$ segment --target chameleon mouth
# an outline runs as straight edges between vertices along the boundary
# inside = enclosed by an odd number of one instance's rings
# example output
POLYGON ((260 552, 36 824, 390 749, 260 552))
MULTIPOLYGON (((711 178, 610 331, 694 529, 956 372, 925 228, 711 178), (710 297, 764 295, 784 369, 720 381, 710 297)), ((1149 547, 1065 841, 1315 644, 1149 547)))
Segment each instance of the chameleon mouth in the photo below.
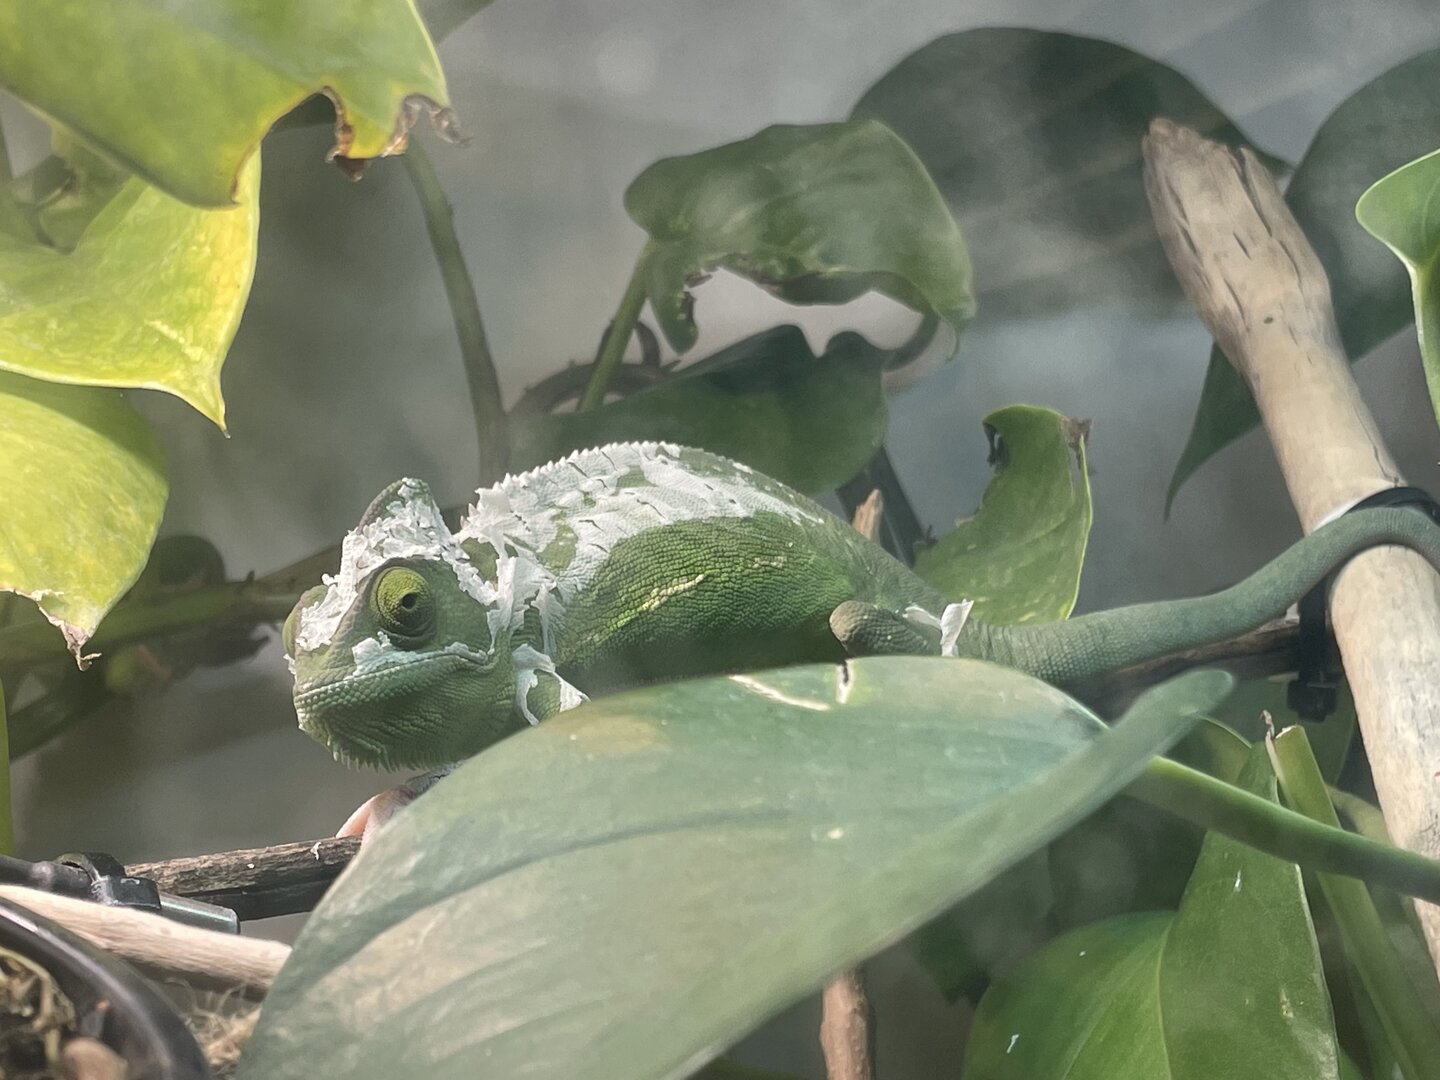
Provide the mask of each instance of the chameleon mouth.
POLYGON ((473 656, 443 652, 406 663, 407 673, 425 671, 425 679, 394 681, 395 671, 390 667, 298 685, 293 696, 300 729, 330 750, 336 759, 351 767, 364 766, 378 768, 425 767, 450 761, 428 761, 428 755, 415 752, 429 743, 427 735, 445 722, 444 710, 437 711, 429 688, 455 674, 487 671, 493 666, 473 656))

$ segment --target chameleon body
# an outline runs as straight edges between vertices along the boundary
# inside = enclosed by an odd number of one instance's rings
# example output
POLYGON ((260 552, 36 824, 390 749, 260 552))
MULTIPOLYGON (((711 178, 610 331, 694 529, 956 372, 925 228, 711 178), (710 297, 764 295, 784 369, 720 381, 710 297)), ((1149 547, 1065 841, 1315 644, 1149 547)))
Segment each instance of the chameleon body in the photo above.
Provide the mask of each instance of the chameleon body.
POLYGON ((391 768, 450 766, 508 734, 598 694, 650 681, 886 653, 944 654, 990 660, 1060 683, 1243 633, 1278 615, 1353 554, 1381 543, 1411 546, 1440 568, 1440 530, 1419 513, 1398 508, 1348 514, 1312 533, 1239 585, 1207 597, 1143 604, 1041 625, 993 626, 981 622, 818 504, 741 464, 698 450, 660 443, 632 443, 587 450, 484 489, 453 534, 422 482, 403 479, 381 493, 345 541, 339 572, 303 596, 284 627, 301 727, 346 761, 391 768))

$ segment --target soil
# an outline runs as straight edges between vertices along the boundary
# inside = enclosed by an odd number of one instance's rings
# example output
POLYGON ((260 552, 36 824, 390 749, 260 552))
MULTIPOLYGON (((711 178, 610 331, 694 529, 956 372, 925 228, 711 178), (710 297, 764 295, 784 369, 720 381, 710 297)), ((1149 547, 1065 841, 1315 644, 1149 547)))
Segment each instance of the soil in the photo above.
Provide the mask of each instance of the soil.
POLYGON ((61 1055, 63 1045, 77 1035, 74 1005, 57 987, 48 973, 28 959, 0 948, 0 1077, 16 1080, 69 1080, 61 1055))

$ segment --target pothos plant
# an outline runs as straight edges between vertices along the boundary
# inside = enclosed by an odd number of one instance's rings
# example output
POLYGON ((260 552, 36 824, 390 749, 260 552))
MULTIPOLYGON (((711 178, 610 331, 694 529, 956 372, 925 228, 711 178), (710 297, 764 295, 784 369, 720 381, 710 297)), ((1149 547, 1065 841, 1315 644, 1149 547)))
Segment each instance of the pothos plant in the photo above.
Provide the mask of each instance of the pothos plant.
MULTIPOLYGON (((554 371, 504 409, 477 298, 421 131, 450 132, 449 102, 433 42, 485 5, 478 0, 398 0, 305 7, 224 0, 167 7, 58 0, 0 10, 0 83, 53 123, 53 155, 16 177, 0 153, 0 589, 0 664, 13 758, 154 673, 231 660, 255 648, 248 628, 281 617, 328 560, 324 553, 262 580, 228 580, 214 548, 195 537, 154 543, 167 492, 160 441, 125 400, 141 388, 174 394, 223 429, 220 368, 247 297, 255 258, 261 139, 274 124, 334 123, 336 163, 357 174, 370 159, 399 153, 422 209, 453 313, 479 438, 476 483, 603 441, 661 437, 729 454, 814 495, 838 488, 847 507, 877 485, 885 494, 884 540, 942 592, 972 599, 989 622, 1066 618, 1074 604, 1092 515, 1083 425, 1040 406, 1011 405, 986 419, 995 476, 977 513, 931 542, 884 457, 886 375, 926 350, 960 354, 968 321, 1090 304, 1178 302, 1141 195, 1139 137, 1159 114, 1233 143, 1245 138, 1182 74, 1114 45, 1069 35, 996 28, 948 34, 911 54, 830 124, 773 126, 743 140, 651 165, 624 192, 625 208, 646 234, 592 364, 554 371), (834 304, 878 290, 921 314, 913 341, 891 350, 845 331, 816 356, 796 326, 776 326, 696 361, 695 280, 722 267, 795 304, 834 304), (1056 229, 1095 240, 1083 266, 1056 259, 1056 229)), ((964 661, 861 660, 841 701, 826 668, 772 673, 773 697, 738 696, 733 682, 696 679, 597 701, 482 754, 383 833, 310 920, 242 1064, 243 1076, 663 1077, 744 1072, 711 1058, 829 975, 903 939, 946 993, 979 1001, 962 1071, 965 1078, 1440 1077, 1440 992, 1407 898, 1146 815, 1119 794, 1162 752, 1215 776, 1216 807, 1240 790, 1314 818, 1304 851, 1345 845, 1338 823, 1383 842, 1349 712, 1268 739, 1261 712, 1286 720, 1282 686, 1195 672, 1145 694, 1112 731, 1073 697, 1013 672, 964 661), (490 821, 482 846, 460 823, 490 821)), ((1369 182, 1440 143, 1440 51, 1420 55, 1360 89, 1325 122, 1291 176, 1286 196, 1330 270, 1346 345, 1356 357, 1412 320, 1403 273, 1355 223, 1351 209, 1369 182)), ((1390 175, 1360 201, 1362 221, 1400 255, 1413 276, 1427 373, 1436 384, 1434 157, 1390 175)), ((1171 490, 1255 420, 1243 383, 1217 355, 1171 490)), ((1437 900, 1436 867, 1369 845, 1350 869, 1437 900)), ((1273 824, 1248 801, 1255 838, 1273 824)))

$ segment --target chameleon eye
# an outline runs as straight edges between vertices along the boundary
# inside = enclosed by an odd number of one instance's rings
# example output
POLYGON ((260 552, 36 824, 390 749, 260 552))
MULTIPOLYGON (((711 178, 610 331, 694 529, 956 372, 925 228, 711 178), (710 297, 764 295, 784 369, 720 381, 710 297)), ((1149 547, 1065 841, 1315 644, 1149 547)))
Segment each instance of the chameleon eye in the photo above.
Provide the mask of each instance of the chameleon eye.
POLYGON ((428 632, 435 623, 435 603, 427 582, 421 574, 407 567, 397 566, 382 571, 378 577, 371 595, 371 605, 386 632, 400 637, 417 638, 428 632))

